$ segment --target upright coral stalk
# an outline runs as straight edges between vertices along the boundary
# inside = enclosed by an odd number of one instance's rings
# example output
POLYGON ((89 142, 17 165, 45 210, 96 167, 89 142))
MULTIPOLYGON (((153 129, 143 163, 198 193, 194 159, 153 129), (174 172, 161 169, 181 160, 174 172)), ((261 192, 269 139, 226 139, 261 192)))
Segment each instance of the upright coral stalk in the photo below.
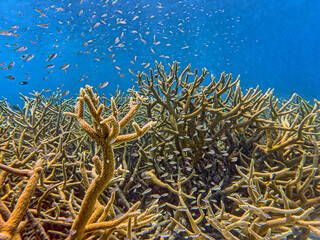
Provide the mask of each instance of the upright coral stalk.
POLYGON ((29 205, 29 203, 34 192, 41 174, 42 165, 44 160, 45 159, 41 158, 36 162, 34 169, 31 171, 30 169, 29 175, 31 176, 28 182, 15 207, 8 220, 0 225, 1 229, 0 230, 0 239, 20 239, 20 238, 17 234, 18 228, 26 212, 29 205))
POLYGON ((83 239, 85 235, 85 228, 94 210, 96 202, 100 194, 107 186, 114 174, 115 164, 114 154, 112 145, 134 140, 144 135, 146 132, 154 123, 150 122, 141 128, 134 122, 133 126, 136 132, 131 134, 123 135, 119 135, 120 131, 134 116, 145 99, 137 95, 135 103, 131 98, 130 105, 130 110, 122 120, 118 119, 119 114, 117 108, 113 99, 111 99, 112 115, 105 119, 101 116, 103 111, 104 105, 98 103, 100 98, 92 92, 92 87, 86 86, 85 90, 81 87, 79 100, 75 109, 75 113, 64 113, 77 119, 80 126, 95 142, 101 146, 102 154, 102 170, 94 180, 89 187, 82 203, 81 208, 72 226, 68 240, 83 239), (84 104, 85 102, 93 121, 93 128, 88 124, 84 118, 84 104))

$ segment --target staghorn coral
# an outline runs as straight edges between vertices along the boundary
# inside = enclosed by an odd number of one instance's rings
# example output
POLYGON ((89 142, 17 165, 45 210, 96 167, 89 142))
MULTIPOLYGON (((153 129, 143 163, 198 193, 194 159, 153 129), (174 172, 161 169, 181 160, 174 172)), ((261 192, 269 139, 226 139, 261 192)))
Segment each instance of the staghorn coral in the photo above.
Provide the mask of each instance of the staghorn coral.
POLYGON ((154 70, 150 69, 149 75, 144 72, 136 74, 139 86, 140 98, 132 88, 125 94, 118 90, 114 98, 99 97, 90 86, 81 90, 77 101, 72 99, 62 101, 59 89, 48 98, 43 96, 43 92, 34 92, 29 96, 20 95, 24 103, 23 107, 12 106, 4 100, 0 102, 0 210, 1 222, 0 235, 18 239, 120 239, 284 239, 308 239, 311 232, 319 235, 319 125, 319 102, 312 105, 296 94, 286 101, 278 99, 273 95, 273 90, 268 90, 264 93, 257 88, 241 91, 239 77, 234 82, 231 75, 222 74, 217 82, 212 75, 208 85, 202 86, 208 74, 206 70, 192 72, 189 65, 180 74, 177 62, 169 66, 170 73, 159 62, 154 70), (149 126, 149 121, 158 122, 145 135, 137 136, 141 129, 137 126, 149 126), (128 121, 138 122, 131 126, 128 121))
MULTIPOLYGON (((119 114, 113 99, 111 99, 112 115, 107 118, 103 119, 101 115, 104 107, 102 104, 98 105, 99 98, 95 95, 90 87, 86 85, 86 89, 81 89, 79 100, 75 108, 75 113, 64 113, 75 118, 76 118, 80 126, 95 142, 101 146, 102 158, 102 162, 97 155, 94 160, 96 169, 98 175, 92 182, 88 188, 82 203, 78 214, 71 228, 71 234, 68 239, 83 239, 86 232, 91 232, 95 230, 108 229, 110 233, 106 232, 105 235, 111 235, 115 227, 126 221, 131 217, 139 215, 139 212, 134 212, 140 203, 135 204, 123 217, 109 224, 105 222, 87 224, 92 214, 94 214, 96 202, 100 194, 107 186, 113 176, 115 168, 115 162, 112 144, 117 144, 134 140, 144 135, 145 133, 154 123, 150 122, 141 128, 134 122, 135 133, 123 135, 119 135, 120 132, 133 117, 136 113, 142 103, 145 99, 137 95, 136 104, 132 101, 130 101, 130 110, 122 120, 118 119, 119 114), (84 120, 84 104, 85 102, 91 115, 94 129, 84 120)), ((143 218, 144 224, 151 221, 155 216, 143 218)), ((142 224, 135 221, 134 228, 142 224)))

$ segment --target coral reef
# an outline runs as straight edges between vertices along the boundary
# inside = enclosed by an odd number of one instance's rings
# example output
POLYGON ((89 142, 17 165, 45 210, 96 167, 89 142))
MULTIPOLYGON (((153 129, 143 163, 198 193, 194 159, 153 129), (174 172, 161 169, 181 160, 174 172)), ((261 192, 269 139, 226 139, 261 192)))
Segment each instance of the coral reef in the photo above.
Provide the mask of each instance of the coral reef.
POLYGON ((311 233, 320 236, 320 209, 319 162, 320 108, 318 100, 312 105, 294 93, 289 100, 281 100, 275 97, 271 88, 264 92, 257 88, 241 91, 239 76, 236 80, 223 72, 217 81, 213 75, 207 82, 208 70, 192 72, 190 65, 181 71, 175 61, 169 68, 169 73, 160 62, 149 73, 141 72, 136 73, 138 91, 130 88, 126 94, 118 90, 114 97, 100 96, 89 86, 80 90, 78 98, 62 101, 59 89, 49 98, 43 96, 43 92, 34 92, 29 96, 20 95, 24 103, 23 108, 10 105, 6 100, 0 101, 0 239, 164 239, 308 239, 311 233))

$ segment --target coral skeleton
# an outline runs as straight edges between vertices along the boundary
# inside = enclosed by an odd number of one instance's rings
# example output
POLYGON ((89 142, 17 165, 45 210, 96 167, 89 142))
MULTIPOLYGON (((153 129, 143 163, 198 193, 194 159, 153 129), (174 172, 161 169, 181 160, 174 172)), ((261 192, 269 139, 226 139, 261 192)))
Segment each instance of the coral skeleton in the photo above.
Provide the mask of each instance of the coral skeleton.
POLYGON ((4 98, 0 103, 0 239, 27 239, 109 240, 166 239, 222 239, 233 240, 294 239, 307 240, 312 235, 320 236, 320 183, 319 166, 320 130, 320 106, 317 100, 312 104, 296 94, 285 100, 277 98, 271 88, 263 92, 258 87, 241 90, 239 76, 234 80, 231 74, 222 73, 218 80, 205 69, 191 71, 191 64, 182 70, 176 61, 167 67, 158 62, 146 72, 133 73, 137 80, 138 92, 133 88, 124 93, 118 89, 113 97, 105 96, 89 86, 81 88, 77 99, 62 100, 62 95, 59 89, 49 97, 45 97, 43 92, 32 92, 29 96, 20 95, 24 104, 21 108, 10 104, 4 98))

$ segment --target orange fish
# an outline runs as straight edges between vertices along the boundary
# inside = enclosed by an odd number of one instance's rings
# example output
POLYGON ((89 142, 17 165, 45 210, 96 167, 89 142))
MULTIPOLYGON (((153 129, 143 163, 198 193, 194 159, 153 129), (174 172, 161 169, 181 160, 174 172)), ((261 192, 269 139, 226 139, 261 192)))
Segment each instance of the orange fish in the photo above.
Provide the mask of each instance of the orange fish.
POLYGON ((8 76, 5 77, 11 80, 14 80, 15 78, 13 76, 10 75, 8 76))
POLYGON ((48 25, 46 24, 39 24, 36 26, 43 28, 48 28, 48 25))

